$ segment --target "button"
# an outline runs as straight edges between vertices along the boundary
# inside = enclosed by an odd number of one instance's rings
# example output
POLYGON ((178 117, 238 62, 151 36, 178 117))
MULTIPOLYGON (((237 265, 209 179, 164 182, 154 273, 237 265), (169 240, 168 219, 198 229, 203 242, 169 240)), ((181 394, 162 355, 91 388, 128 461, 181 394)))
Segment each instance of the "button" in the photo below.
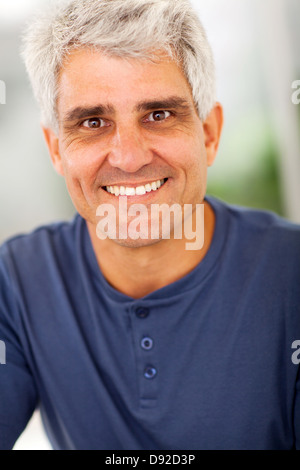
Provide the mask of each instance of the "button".
POLYGON ((144 377, 147 379, 153 379, 157 374, 157 370, 152 366, 147 366, 144 371, 144 377))
POLYGON ((142 349, 147 350, 151 350, 153 346, 153 340, 149 337, 144 337, 141 341, 141 345, 142 349))
POLYGON ((136 310, 136 315, 137 317, 142 319, 146 318, 149 314, 149 309, 145 307, 138 307, 136 310))

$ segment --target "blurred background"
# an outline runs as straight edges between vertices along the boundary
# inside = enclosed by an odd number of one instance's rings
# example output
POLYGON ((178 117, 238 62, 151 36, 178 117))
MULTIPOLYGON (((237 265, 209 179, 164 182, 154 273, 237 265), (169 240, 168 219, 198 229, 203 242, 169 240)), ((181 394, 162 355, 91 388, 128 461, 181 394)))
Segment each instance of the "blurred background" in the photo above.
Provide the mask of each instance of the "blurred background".
MULTIPOLYGON (((191 0, 202 19, 214 52, 217 74, 217 99, 223 104, 225 112, 225 124, 218 156, 213 167, 209 169, 208 193, 231 203, 271 210, 290 220, 300 223, 300 105, 292 103, 293 83, 300 78, 300 0, 191 0)), ((19 53, 21 33, 33 12, 52 0, 12 0, 8 2, 0 1, 0 79, 6 84, 6 104, 0 104, 0 242, 18 233, 27 232, 40 225, 54 221, 72 218, 75 211, 67 193, 63 179, 54 172, 43 139, 39 122, 39 111, 33 99, 31 91, 19 53)), ((15 449, 48 450, 50 446, 42 428, 38 410, 15 445, 15 449)))

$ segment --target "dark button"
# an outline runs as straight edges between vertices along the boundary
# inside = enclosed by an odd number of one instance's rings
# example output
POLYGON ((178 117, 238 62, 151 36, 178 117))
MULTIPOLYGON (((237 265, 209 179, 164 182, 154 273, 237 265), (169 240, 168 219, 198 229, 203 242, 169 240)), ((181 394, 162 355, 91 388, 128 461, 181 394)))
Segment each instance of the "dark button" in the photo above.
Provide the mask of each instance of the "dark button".
POLYGON ((149 337, 144 337, 141 342, 141 347, 145 350, 151 350, 153 346, 153 340, 149 337))
POLYGON ((147 379, 153 379, 157 374, 157 370, 152 366, 147 366, 144 371, 144 377, 147 379))
POLYGON ((149 309, 145 307, 138 307, 136 310, 136 315, 137 317, 142 319, 146 318, 149 314, 149 309))

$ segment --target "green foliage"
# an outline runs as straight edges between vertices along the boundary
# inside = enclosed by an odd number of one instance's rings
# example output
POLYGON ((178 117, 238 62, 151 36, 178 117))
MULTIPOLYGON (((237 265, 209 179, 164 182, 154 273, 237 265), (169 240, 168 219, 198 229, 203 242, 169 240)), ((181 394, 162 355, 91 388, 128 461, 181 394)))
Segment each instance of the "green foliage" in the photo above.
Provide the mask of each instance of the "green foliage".
POLYGON ((270 145, 264 155, 262 155, 257 168, 253 169, 246 175, 240 175, 231 180, 217 181, 212 181, 208 180, 208 188, 207 193, 223 200, 229 203, 236 204, 244 206, 270 210, 284 216, 279 180, 279 174, 277 162, 278 160, 278 154, 275 145, 270 145))

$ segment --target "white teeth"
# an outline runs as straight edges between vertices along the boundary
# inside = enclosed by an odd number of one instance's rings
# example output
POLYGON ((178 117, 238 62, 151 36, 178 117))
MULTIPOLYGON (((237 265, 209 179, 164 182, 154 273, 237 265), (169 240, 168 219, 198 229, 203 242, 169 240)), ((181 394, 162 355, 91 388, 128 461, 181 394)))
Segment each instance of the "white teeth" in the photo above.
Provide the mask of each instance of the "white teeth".
POLYGON ((149 183, 148 183, 144 186, 139 186, 135 188, 134 187, 114 186, 107 186, 106 188, 107 192, 108 192, 117 196, 121 195, 122 196, 126 196, 143 195, 152 191, 156 191, 158 189, 165 183, 164 179, 149 183))
POLYGON ((136 191, 136 195, 144 195, 146 192, 145 186, 141 186, 137 187, 135 191, 136 191))
POLYGON ((136 194, 135 189, 135 188, 126 187, 125 190, 125 195, 128 196, 134 196, 136 194))

